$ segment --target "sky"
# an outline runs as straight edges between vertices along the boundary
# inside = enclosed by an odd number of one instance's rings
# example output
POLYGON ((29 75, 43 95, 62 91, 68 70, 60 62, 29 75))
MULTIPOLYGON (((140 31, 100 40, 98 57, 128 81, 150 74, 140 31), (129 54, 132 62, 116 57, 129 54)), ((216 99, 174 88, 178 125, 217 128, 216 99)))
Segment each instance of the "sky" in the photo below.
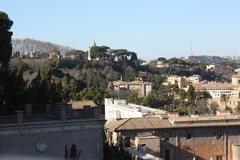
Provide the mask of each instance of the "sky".
POLYGON ((58 44, 75 48, 85 50, 96 40, 97 45, 105 45, 114 48, 124 48, 137 53, 140 58, 148 60, 160 57, 179 57, 192 55, 215 55, 219 56, 230 55, 240 55, 240 1, 238 0, 177 0, 89 0, 0 0, 0 10, 6 12, 14 22, 12 29, 13 33, 13 38, 31 38, 39 40, 48 41, 58 44))

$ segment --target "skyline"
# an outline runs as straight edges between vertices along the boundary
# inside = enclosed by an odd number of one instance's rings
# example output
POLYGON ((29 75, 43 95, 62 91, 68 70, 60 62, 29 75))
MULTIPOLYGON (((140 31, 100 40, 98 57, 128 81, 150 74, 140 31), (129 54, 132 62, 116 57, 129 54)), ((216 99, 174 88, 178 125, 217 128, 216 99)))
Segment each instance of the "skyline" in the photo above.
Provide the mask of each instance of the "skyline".
POLYGON ((225 2, 221 2, 214 0, 210 2, 206 0, 199 2, 190 2, 186 0, 180 2, 172 1, 162 1, 152 0, 151 2, 134 0, 130 2, 125 0, 118 2, 113 2, 109 0, 100 1, 92 0, 85 2, 75 0, 62 2, 55 0, 48 2, 47 0, 37 1, 24 0, 20 1, 12 0, 0 0, 0 10, 6 12, 14 22, 12 29, 13 33, 13 38, 30 38, 38 40, 47 41, 61 45, 83 50, 87 50, 88 46, 95 40, 98 45, 105 45, 114 48, 125 48, 138 54, 138 57, 149 60, 160 57, 173 57, 190 56, 192 47, 194 55, 214 55, 218 56, 231 55, 240 55, 240 30, 239 32, 240 24, 238 21, 240 14, 238 10, 239 2, 235 0, 230 3, 225 2))

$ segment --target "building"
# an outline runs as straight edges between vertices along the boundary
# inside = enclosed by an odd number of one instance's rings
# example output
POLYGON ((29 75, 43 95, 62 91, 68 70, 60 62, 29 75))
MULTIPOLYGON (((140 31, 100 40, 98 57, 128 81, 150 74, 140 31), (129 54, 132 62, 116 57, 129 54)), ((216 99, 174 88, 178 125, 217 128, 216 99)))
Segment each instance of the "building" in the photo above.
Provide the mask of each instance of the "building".
POLYGON ((214 70, 216 66, 213 64, 208 64, 210 65, 206 65, 206 71, 210 71, 214 70))
POLYGON ((49 59, 58 60, 62 59, 61 58, 61 54, 59 50, 55 48, 54 49, 50 51, 48 57, 49 55, 49 59))
POLYGON ((232 85, 236 87, 240 87, 240 73, 236 74, 235 73, 232 77, 232 85))
POLYGON ((240 68, 236 68, 238 69, 234 69, 235 74, 236 73, 240 73, 240 68))
POLYGON ((25 115, 23 111, 16 111, 16 115, 0 117, 0 157, 4 160, 30 160, 34 159, 39 160, 57 160, 61 159, 68 160, 78 159, 91 160, 103 160, 103 134, 104 120, 86 118, 82 119, 72 117, 66 105, 62 104, 57 104, 55 105, 50 105, 42 106, 47 109, 45 114, 32 114, 32 105, 26 105, 25 115))
POLYGON ((231 95, 231 92, 233 88, 232 84, 228 83, 195 83, 197 84, 192 84, 195 89, 195 91, 206 91, 210 94, 213 99, 221 99, 222 95, 231 95))
POLYGON ((169 64, 167 63, 165 63, 161 61, 157 61, 155 65, 156 68, 165 68, 169 67, 169 64))
POLYGON ((201 76, 199 75, 194 75, 187 77, 186 80, 191 83, 199 83, 201 80, 201 76))
POLYGON ((240 74, 235 74, 233 75, 232 76, 232 83, 201 83, 193 84, 193 88, 194 87, 196 91, 207 91, 211 95, 213 99, 221 99, 222 95, 229 96, 232 94, 232 91, 238 89, 240 86, 240 74))
POLYGON ((186 78, 186 77, 179 76, 175 75, 170 75, 172 76, 168 76, 167 79, 167 83, 171 85, 178 85, 179 88, 183 88, 186 87, 186 81, 187 83, 186 78))
POLYGON ((111 91, 113 91, 120 94, 126 94, 130 91, 136 91, 140 97, 143 97, 148 95, 152 90, 152 83, 141 81, 132 81, 128 82, 124 81, 119 80, 121 81, 116 81, 112 82, 108 85, 109 87, 108 89, 111 91))
POLYGON ((125 118, 143 117, 148 116, 154 116, 167 113, 166 112, 162 110, 138 105, 130 103, 126 103, 126 100, 118 100, 111 98, 105 98, 105 120, 106 118, 107 122, 114 121, 125 118))
POLYGON ((236 89, 235 90, 231 90, 231 93, 227 95, 223 98, 217 98, 209 99, 208 102, 209 106, 214 103, 218 105, 218 109, 221 111, 223 111, 227 109, 230 109, 234 112, 238 111, 236 110, 240 105, 240 90, 236 89))
POLYGON ((135 118, 130 118, 112 122, 105 125, 105 131, 109 143, 113 145, 121 141, 126 149, 134 156, 140 159, 148 159, 144 156, 149 155, 159 158, 157 159, 172 160, 238 160, 240 151, 240 115, 232 115, 222 114, 224 115, 212 116, 192 117, 168 116, 135 118))

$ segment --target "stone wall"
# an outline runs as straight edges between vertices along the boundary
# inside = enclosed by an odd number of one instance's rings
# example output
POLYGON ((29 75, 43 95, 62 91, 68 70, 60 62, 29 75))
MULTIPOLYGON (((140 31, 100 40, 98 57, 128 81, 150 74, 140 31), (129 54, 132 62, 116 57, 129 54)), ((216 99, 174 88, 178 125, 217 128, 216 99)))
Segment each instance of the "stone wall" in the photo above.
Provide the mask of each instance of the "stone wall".
POLYGON ((68 153, 70 153, 70 149, 73 144, 76 145, 78 155, 80 152, 80 160, 103 160, 103 121, 97 120, 74 120, 69 121, 62 121, 38 123, 24 124, 20 124, 0 126, 0 154, 1 160, 33 160, 31 159, 40 160, 64 160, 66 149, 68 153))

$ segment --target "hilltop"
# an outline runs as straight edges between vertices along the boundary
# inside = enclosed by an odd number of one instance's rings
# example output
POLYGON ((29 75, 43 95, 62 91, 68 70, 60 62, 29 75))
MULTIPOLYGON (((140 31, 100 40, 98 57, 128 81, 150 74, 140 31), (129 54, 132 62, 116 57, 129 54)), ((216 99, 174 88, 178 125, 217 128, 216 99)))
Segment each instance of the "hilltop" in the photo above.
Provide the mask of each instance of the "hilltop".
POLYGON ((63 54, 64 54, 72 48, 63 46, 49 42, 37 40, 32 39, 28 38, 24 39, 13 39, 12 41, 13 53, 18 52, 20 52, 21 55, 25 55, 29 53, 39 53, 37 54, 47 53, 51 50, 56 49, 60 51, 62 55, 63 54))

